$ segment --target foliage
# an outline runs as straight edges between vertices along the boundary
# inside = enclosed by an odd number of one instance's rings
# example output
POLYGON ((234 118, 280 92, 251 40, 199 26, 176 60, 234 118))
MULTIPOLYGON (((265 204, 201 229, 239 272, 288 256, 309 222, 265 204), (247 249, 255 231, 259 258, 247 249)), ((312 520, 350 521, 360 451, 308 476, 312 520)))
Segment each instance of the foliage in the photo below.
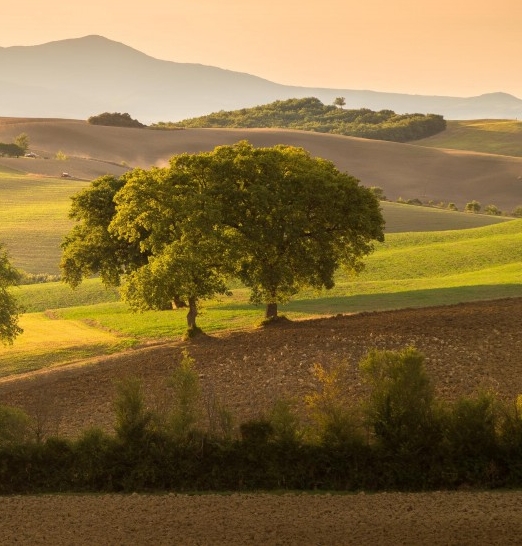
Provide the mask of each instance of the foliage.
POLYGON ((522 218, 522 206, 518 206, 512 211, 511 215, 518 218, 522 218))
POLYGON ((164 309, 165 301, 180 299, 188 301, 187 323, 190 330, 195 328, 199 300, 227 293, 227 279, 232 276, 239 278, 252 292, 252 301, 267 303, 267 318, 277 315, 277 303, 288 299, 304 286, 332 288, 334 271, 342 265, 355 272, 362 270, 362 258, 372 250, 372 239, 382 240, 384 223, 377 199, 353 177, 339 172, 331 162, 312 157, 302 149, 286 146, 256 149, 246 141, 235 145, 218 147, 212 152, 173 156, 169 168, 131 171, 117 180, 111 177, 100 178, 73 199, 71 217, 79 222, 65 240, 61 265, 65 281, 75 287, 86 276, 99 272, 106 285, 118 285, 125 274, 122 296, 135 310, 164 309))
POLYGON ((96 125, 111 126, 121 127, 140 128, 147 127, 143 124, 137 120, 132 118, 128 113, 124 113, 114 112, 115 113, 104 112, 104 113, 94 116, 89 117, 87 121, 90 124, 96 125))
POLYGON ((114 403, 116 419, 115 429, 117 437, 121 442, 131 446, 139 446, 146 442, 153 415, 152 411, 148 410, 145 404, 142 383, 136 377, 132 377, 118 383, 117 387, 118 391, 118 395, 114 403))
POLYGON ((7 252, 0 243, 0 343, 12 344, 14 340, 22 331, 18 324, 20 314, 22 313, 22 309, 10 291, 10 287, 15 286, 20 282, 20 274, 11 264, 8 257, 7 252))
POLYGON ((14 142, 25 154, 28 150, 29 146, 29 138, 27 134, 25 133, 21 133, 15 138, 14 142))
POLYGON ((14 143, 0 143, 0 156, 16 157, 23 156, 25 152, 21 147, 14 143))
POLYGON ((369 423, 379 443, 388 451, 401 454, 410 453, 418 453, 420 449, 431 449, 438 439, 434 419, 434 389, 424 367, 424 356, 412 347, 398 352, 372 350, 360 363, 361 373, 370 390, 367 411, 369 423))
POLYGON ((484 209, 484 213, 489 215, 498 216, 502 214, 502 212, 496 205, 490 204, 491 205, 487 205, 484 209))
MULTIPOLYGON (((168 125, 173 128, 187 127, 271 127, 297 129, 390 141, 405 142, 431 136, 445 129, 446 122, 441 115, 408 114, 400 115, 390 110, 373 111, 365 108, 357 110, 343 109, 344 102, 336 102, 332 105, 324 105, 318 98, 293 99, 278 101, 265 105, 228 112, 222 111, 199 117, 168 124, 162 123, 158 128, 164 128, 168 125)), ((337 101, 345 99, 338 97, 337 101)))
POLYGON ((0 448, 4 448, 7 446, 11 446, 24 443, 29 440, 31 433, 31 419, 25 412, 20 409, 3 405, 0 405, 0 448))
POLYGON ((68 157, 63 151, 59 150, 55 155, 55 159, 61 161, 65 161, 69 158, 68 157))
POLYGON ((140 251, 139 245, 135 243, 122 241, 107 230, 115 213, 116 207, 114 200, 115 195, 123 186, 125 181, 108 175, 94 180, 90 186, 75 195, 72 199, 72 204, 69 215, 77 223, 65 238, 62 247, 63 251, 60 266, 62 270, 62 280, 74 288, 78 287, 84 278, 99 273, 103 282, 107 286, 120 286, 121 275, 138 267, 146 262, 148 254, 140 251))
POLYGON ((333 105, 336 106, 342 107, 346 105, 346 102, 344 97, 336 97, 333 102, 333 105))
POLYGON ((167 425, 170 433, 178 443, 184 443, 190 440, 191 435, 194 431, 195 427, 199 420, 198 409, 198 403, 201 395, 201 391, 198 375, 194 367, 195 361, 189 354, 187 350, 183 350, 182 359, 179 366, 173 373, 170 381, 170 385, 172 389, 172 399, 169 414, 167 417, 167 425))
POLYGON ((315 364, 313 371, 315 377, 319 385, 319 389, 304 397, 314 425, 312 429, 319 441, 324 445, 337 448, 357 445, 363 442, 360 429, 356 422, 354 412, 350 410, 344 387, 344 376, 346 372, 346 366, 339 365, 330 371, 325 370, 320 364, 315 364))
MULTIPOLYGON (((451 405, 439 403, 435 412, 431 385, 422 364, 422 355, 410 347, 399 352, 373 351, 360 364, 368 381, 369 413, 376 435, 365 441, 362 437, 340 434, 338 428, 324 429, 324 423, 337 421, 314 421, 311 426, 320 428, 310 435, 304 436, 301 420, 292 410, 289 402, 278 402, 267 418, 261 417, 241 423, 239 440, 224 430, 222 436, 199 430, 196 437, 192 410, 200 387, 190 358, 186 352, 178 386, 188 396, 183 428, 158 429, 162 416, 145 406, 142 383, 135 377, 120 383, 115 408, 117 418, 115 436, 94 428, 84 431, 74 441, 54 436, 39 442, 28 438, 24 413, 0 406, 0 494, 78 491, 164 491, 333 490, 437 490, 462 486, 481 488, 521 486, 522 420, 518 411, 504 407, 491 394, 479 393, 475 398, 463 398, 451 405)), ((319 391, 310 397, 314 411, 337 407, 349 411, 341 366, 328 372, 318 365, 319 391)), ((360 414, 351 412, 352 419, 357 420, 360 414)))
POLYGON ((481 205, 478 201, 474 200, 470 201, 472 202, 468 202, 465 206, 465 212, 472 213, 476 213, 480 212, 481 208, 481 205))
POLYGON ((251 291, 251 302, 267 304, 266 318, 277 316, 277 304, 286 301, 306 286, 317 289, 334 287, 334 272, 341 266, 355 273, 363 269, 363 257, 373 250, 372 240, 382 240, 384 223, 377 200, 371 191, 359 185, 359 181, 345 173, 340 173, 331 162, 318 158, 313 158, 303 149, 282 145, 271 148, 255 148, 244 141, 232 146, 217 147, 208 168, 212 168, 214 183, 211 190, 215 201, 222 200, 222 222, 229 231, 233 244, 239 255, 235 274, 251 291))

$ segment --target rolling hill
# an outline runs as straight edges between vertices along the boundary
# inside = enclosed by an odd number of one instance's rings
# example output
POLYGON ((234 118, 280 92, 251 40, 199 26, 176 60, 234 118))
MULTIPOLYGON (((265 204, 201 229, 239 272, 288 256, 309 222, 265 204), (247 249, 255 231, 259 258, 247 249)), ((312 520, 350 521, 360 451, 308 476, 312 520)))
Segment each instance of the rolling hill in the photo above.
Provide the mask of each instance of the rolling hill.
POLYGON ((418 145, 439 148, 446 148, 509 156, 522 157, 522 122, 517 120, 487 119, 464 121, 448 121, 446 130, 438 134, 415 142, 418 145))
POLYGON ((349 172, 367 186, 380 186, 389 200, 395 201, 399 198, 439 202, 454 202, 460 210, 471 200, 477 200, 484 206, 492 204, 507 212, 522 204, 522 158, 455 150, 430 148, 413 145, 302 131, 271 129, 189 129, 174 131, 162 131, 95 126, 81 120, 0 118, 0 142, 9 142, 24 131, 29 137, 31 150, 36 152, 41 158, 0 158, 0 164, 19 171, 59 177, 64 170, 77 178, 89 180, 107 173, 119 175, 131 167, 165 166, 172 155, 212 150, 216 145, 229 145, 245 138, 257 147, 284 144, 302 147, 310 151, 312 155, 330 159, 340 170, 349 172), (53 159, 59 150, 70 157, 65 162, 53 159))
POLYGON ((198 64, 178 63, 155 59, 125 45, 100 36, 87 36, 79 38, 57 41, 35 46, 0 47, 0 116, 60 117, 82 119, 106 111, 128 112, 143 123, 176 121, 221 110, 232 110, 290 98, 317 97, 327 105, 339 96, 345 96, 346 108, 390 109, 398 113, 442 114, 446 119, 515 118, 522 115, 522 100, 504 93, 492 93, 469 98, 413 95, 360 90, 299 87, 282 85, 252 75, 198 64))

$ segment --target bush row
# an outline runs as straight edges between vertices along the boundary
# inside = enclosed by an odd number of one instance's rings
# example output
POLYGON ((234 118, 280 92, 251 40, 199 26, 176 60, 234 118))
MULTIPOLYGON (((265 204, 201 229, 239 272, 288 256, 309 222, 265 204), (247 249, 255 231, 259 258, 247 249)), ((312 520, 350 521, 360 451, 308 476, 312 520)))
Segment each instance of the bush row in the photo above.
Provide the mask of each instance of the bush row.
POLYGON ((115 432, 111 434, 95 428, 84 431, 77 439, 50 437, 36 441, 30 439, 31 419, 20 410, 4 407, 0 409, 0 494, 71 491, 112 492, 149 491, 226 491, 287 489, 294 490, 427 490, 464 487, 489 488, 522 486, 522 397, 511 407, 501 404, 491 393, 481 393, 472 398, 463 398, 452 404, 437 400, 424 366, 424 357, 412 347, 398 352, 372 350, 360 364, 361 373, 368 388, 368 396, 356 405, 347 403, 343 365, 328 372, 319 365, 314 368, 319 388, 307 396, 308 419, 299 418, 288 401, 281 401, 263 418, 242 423, 236 435, 228 410, 218 405, 212 407, 210 424, 205 431, 198 424, 198 400, 201 392, 193 361, 187 353, 171 379, 173 396, 168 411, 156 412, 146 406, 141 382, 131 378, 120 384, 115 402, 115 432))

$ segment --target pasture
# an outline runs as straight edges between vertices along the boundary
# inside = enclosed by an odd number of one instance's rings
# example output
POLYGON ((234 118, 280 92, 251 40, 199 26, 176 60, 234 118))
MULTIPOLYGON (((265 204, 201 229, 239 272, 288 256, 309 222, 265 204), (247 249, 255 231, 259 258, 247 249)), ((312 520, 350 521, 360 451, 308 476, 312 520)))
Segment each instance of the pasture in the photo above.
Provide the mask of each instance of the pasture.
MULTIPOLYGON (((522 292, 522 220, 513 220, 479 228, 415 233, 393 233, 366 259, 366 270, 356 278, 339 271, 334 289, 327 292, 304 291, 280 308, 281 313, 294 320, 317 317, 405 308, 414 308, 520 296, 522 292)), ((117 291, 105 289, 97 278, 85 282, 75 291, 60 283, 26 285, 15 289, 18 299, 29 313, 21 318, 25 331, 12 347, 0 348, 0 375, 27 370, 26 359, 30 359, 34 368, 58 365, 105 352, 113 352, 129 346, 180 338, 186 329, 185 310, 153 311, 133 314, 124 303, 117 301, 117 291), (75 332, 86 325, 93 330, 111 333, 94 346, 88 335, 81 350, 76 342, 69 343, 69 327, 75 332), (44 349, 48 340, 37 333, 48 328, 58 346, 70 347, 70 351, 55 351, 51 360, 44 349)), ((263 318, 263 308, 250 305, 248 290, 232 283, 232 295, 202 303, 198 323, 206 333, 254 328, 263 318)))
POLYGON ((446 130, 432 137, 417 141, 416 145, 438 148, 444 148, 518 157, 522 157, 522 122, 515 120, 461 120, 457 121, 448 121, 446 130))

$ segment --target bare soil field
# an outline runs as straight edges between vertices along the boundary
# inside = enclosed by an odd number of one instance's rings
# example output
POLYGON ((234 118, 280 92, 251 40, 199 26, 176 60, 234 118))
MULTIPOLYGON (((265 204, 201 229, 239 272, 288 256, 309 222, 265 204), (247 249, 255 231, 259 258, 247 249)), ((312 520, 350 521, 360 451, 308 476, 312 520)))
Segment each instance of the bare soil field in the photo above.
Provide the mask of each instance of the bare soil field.
POLYGON ((190 129, 169 131, 96 126, 80 120, 0 118, 0 142, 10 142, 21 133, 26 133, 30 141, 30 150, 50 159, 0 158, 0 164, 27 172, 60 177, 62 170, 80 179, 92 179, 108 173, 118 175, 127 170, 123 165, 148 169, 152 166, 165 166, 172 155, 208 151, 219 145, 230 145, 244 139, 256 146, 291 145, 305 148, 313 155, 331 160, 340 170, 349 172, 367 186, 381 186, 390 201, 399 198, 454 202, 461 210, 467 202, 475 199, 484 205, 493 204, 502 210, 511 211, 522 202, 522 158, 421 147, 413 145, 302 131, 263 129, 190 129), (65 162, 52 159, 59 150, 69 157, 65 162))
MULTIPOLYGON (((351 373, 346 387, 354 399, 364 395, 357 364, 370 348, 393 349, 415 346, 425 354, 427 367, 441 399, 451 400, 483 388, 495 391, 501 399, 511 400, 522 391, 522 298, 431 308, 369 313, 286 323, 282 326, 203 337, 190 342, 174 341, 45 372, 3 379, 0 383, 0 402, 20 406, 45 418, 49 431, 73 436, 89 425, 99 425, 111 431, 113 424, 112 402, 115 391, 114 381, 131 375, 141 377, 152 402, 161 398, 168 378, 186 348, 195 360, 204 393, 217 396, 234 412, 238 421, 262 415, 278 397, 293 397, 298 403, 316 385, 311 366, 318 362, 329 368, 345 361, 351 373)), ((435 544, 487 545, 522 544, 522 491, 483 492, 459 491, 409 494, 392 493, 343 495, 314 494, 152 495, 56 495, 0 498, 0 543, 5 544, 312 544, 435 544)))

